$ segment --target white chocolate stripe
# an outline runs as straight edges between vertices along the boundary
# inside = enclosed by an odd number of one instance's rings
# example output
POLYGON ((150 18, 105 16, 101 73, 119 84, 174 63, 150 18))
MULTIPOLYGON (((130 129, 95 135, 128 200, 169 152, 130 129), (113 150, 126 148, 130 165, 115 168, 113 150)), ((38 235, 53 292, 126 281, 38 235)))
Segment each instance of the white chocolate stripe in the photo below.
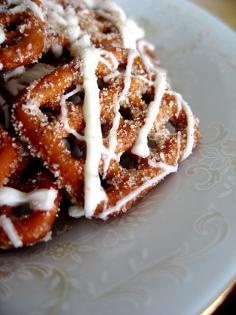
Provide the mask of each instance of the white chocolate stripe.
POLYGON ((6 38, 4 30, 4 27, 1 23, 0 26, 0 45, 4 42, 6 38))
POLYGON ((109 6, 105 5, 101 8, 108 11, 108 10, 111 12, 107 12, 100 10, 99 9, 99 14, 106 19, 109 20, 116 25, 121 35, 123 43, 123 47, 127 49, 136 49, 136 44, 138 40, 144 37, 144 30, 139 27, 136 23, 136 22, 131 19, 128 19, 125 15, 123 10, 114 3, 110 1, 109 6), (113 15, 115 11, 116 15, 113 15))
POLYGON ((117 70, 117 69, 119 65, 118 61, 114 55, 114 54, 110 52, 105 50, 101 50, 101 55, 105 55, 108 58, 110 58, 112 63, 111 62, 112 67, 111 67, 113 71, 117 70))
POLYGON ((153 60, 151 58, 145 51, 145 47, 147 47, 149 50, 154 51, 154 46, 146 41, 144 40, 139 40, 137 43, 137 49, 141 56, 147 70, 148 71, 149 71, 153 69, 158 68, 157 66, 153 64, 153 60))
POLYGON ((99 61, 100 62, 104 64, 106 67, 107 65, 107 68, 111 70, 112 72, 113 68, 110 62, 103 57, 100 56, 99 61))
POLYGON ((77 88, 67 94, 62 96, 61 103, 60 102, 61 108, 61 119, 64 125, 65 130, 70 134, 71 134, 76 138, 79 140, 84 140, 84 137, 78 133, 75 129, 71 128, 68 121, 68 115, 66 101, 68 99, 72 96, 79 92, 81 89, 82 88, 78 87, 77 88))
POLYGON ((177 105, 177 110, 176 117, 178 117, 180 113, 180 112, 182 109, 183 98, 182 97, 179 93, 171 92, 174 93, 177 105))
POLYGON ((93 48, 86 48, 82 54, 84 80, 83 84, 85 95, 83 109, 84 117, 86 126, 84 132, 86 144, 86 158, 84 170, 84 191, 85 199, 84 204, 85 212, 85 216, 90 218, 93 216, 98 204, 105 199, 105 195, 101 185, 101 181, 99 177, 99 165, 101 158, 103 147, 103 143, 100 119, 100 108, 99 89, 97 83, 96 71, 100 56, 100 50, 93 48))
POLYGON ((167 73, 162 70, 160 70, 157 74, 157 75, 155 83, 155 95, 154 100, 150 105, 149 104, 148 111, 145 123, 141 129, 139 133, 138 137, 134 146, 132 149, 132 153, 144 158, 149 156, 150 152, 150 150, 148 146, 148 142, 147 138, 150 131, 159 112, 160 107, 162 99, 164 95, 167 83, 166 80, 166 74, 167 73))
POLYGON ((103 78, 104 82, 108 82, 113 79, 117 78, 120 74, 121 73, 117 70, 108 75, 103 78))
POLYGON ((129 202, 136 199, 141 193, 152 186, 156 185, 161 180, 168 175, 177 171, 178 167, 179 166, 173 166, 165 164, 166 163, 158 162, 160 163, 156 163, 155 167, 163 169, 162 170, 162 172, 158 175, 152 179, 145 182, 139 187, 126 196, 120 200, 118 201, 116 205, 107 209, 101 214, 100 214, 99 218, 106 220, 114 213, 119 211, 129 202))
MULTIPOLYGON (((183 108, 185 112, 187 119, 187 141, 182 160, 185 160, 192 152, 194 144, 194 135, 195 121, 194 116, 189 105, 185 102, 180 94, 172 91, 167 91, 168 94, 171 94, 175 96, 178 109, 176 115, 176 117, 178 117, 181 110, 183 108)), ((150 47, 148 48, 152 50, 155 48, 147 42, 143 40, 139 40, 137 44, 137 48, 142 57, 143 60, 148 71, 149 70, 153 70, 157 72, 158 71, 158 67, 157 66, 153 64, 152 59, 148 56, 147 55, 144 50, 145 46, 150 47)))
POLYGON ((4 187, 0 188, 0 206, 7 206, 14 207, 22 205, 28 203, 30 208, 33 210, 42 211, 49 211, 54 207, 56 198, 58 194, 57 190, 53 189, 54 188, 46 189, 41 189, 35 190, 29 193, 25 193, 15 189, 8 187, 4 187))
POLYGON ((11 14, 15 14, 24 12, 28 9, 29 9, 37 16, 43 21, 44 21, 44 16, 42 11, 40 7, 34 2, 30 0, 7 0, 7 4, 10 6, 12 5, 16 5, 15 7, 9 10, 11 14))
MULTIPOLYGON (((84 34, 81 30, 79 24, 79 17, 74 8, 70 5, 65 8, 60 4, 56 3, 55 1, 49 0, 44 0, 48 8, 47 15, 47 20, 50 21, 51 25, 56 31, 56 32, 60 33, 68 39, 70 43, 70 50, 72 55, 77 57, 79 55, 80 45, 84 45, 84 40, 81 42, 79 42, 79 38, 82 38, 84 34)), ((53 47, 53 50, 57 59, 62 54, 63 48, 58 45, 53 47)))
POLYGON ((179 163, 180 156, 181 150, 181 133, 182 132, 178 131, 177 136, 177 145, 178 149, 176 157, 176 164, 179 163))
MULTIPOLYGON (((86 5, 90 8, 97 9, 99 10, 100 15, 109 20, 116 25, 120 32, 123 42, 124 48, 131 49, 136 49, 136 41, 144 37, 144 30, 139 27, 133 20, 127 18, 123 10, 116 4, 112 2, 108 1, 85 1, 86 5)), ((53 21, 53 26, 63 33, 65 37, 69 39, 71 44, 73 44, 73 51, 77 50, 75 46, 75 41, 79 39, 79 37, 85 34, 79 27, 79 19, 75 9, 70 6, 64 9, 61 5, 51 0, 45 0, 48 7, 47 17, 50 22, 53 21)))
POLYGON ((195 125, 195 121, 194 116, 189 105, 184 101, 183 100, 182 106, 187 118, 187 141, 186 145, 182 159, 182 161, 188 158, 192 153, 192 152, 194 145, 194 137, 195 125))
POLYGON ((6 234, 8 238, 11 242, 15 248, 22 247, 23 245, 23 244, 13 224, 9 218, 5 215, 1 215, 0 218, 0 226, 6 234))
POLYGON ((74 204, 70 207, 69 207, 68 211, 69 215, 70 216, 74 218, 78 218, 77 219, 81 218, 85 216, 85 213, 84 208, 83 208, 78 205, 74 204))
POLYGON ((194 142, 195 122, 194 116, 190 107, 183 99, 182 95, 178 93, 169 91, 171 92, 167 92, 174 95, 175 96, 178 108, 178 112, 176 114, 177 118, 180 112, 182 108, 183 109, 185 113, 187 121, 187 135, 186 146, 183 154, 182 161, 188 158, 191 154, 194 146, 194 142))
POLYGON ((128 58, 126 70, 124 76, 124 88, 119 98, 114 107, 115 114, 112 129, 110 130, 108 140, 109 138, 109 146, 108 150, 107 155, 104 160, 104 178, 109 166, 111 160, 114 156, 117 145, 117 131, 119 127, 120 121, 121 116, 119 111, 120 109, 120 103, 125 100, 128 93, 131 85, 131 81, 132 67, 135 59, 138 53, 134 50, 130 50, 128 56, 128 58))
POLYGON ((85 0, 86 5, 90 8, 94 9, 98 9, 99 14, 106 19, 107 19, 114 23, 120 32, 123 42, 124 48, 131 49, 136 49, 136 41, 144 37, 144 30, 139 27, 136 22, 131 19, 127 18, 123 10, 115 3, 111 1, 101 1, 85 0))
POLYGON ((182 95, 176 92, 171 90, 167 90, 166 93, 170 95, 175 97, 175 99, 177 107, 177 111, 175 115, 177 117, 178 117, 183 107, 182 105, 183 101, 183 97, 181 96, 182 95))

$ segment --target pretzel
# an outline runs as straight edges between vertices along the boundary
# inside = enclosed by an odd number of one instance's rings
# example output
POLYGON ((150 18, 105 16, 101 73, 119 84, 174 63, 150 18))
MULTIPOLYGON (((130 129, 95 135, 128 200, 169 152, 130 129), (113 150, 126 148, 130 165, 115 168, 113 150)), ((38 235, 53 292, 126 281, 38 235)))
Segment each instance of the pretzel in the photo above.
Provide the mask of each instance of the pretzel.
POLYGON ((106 1, 95 1, 93 5, 89 5, 89 2, 85 1, 72 2, 64 1, 58 1, 46 0, 46 4, 47 46, 47 50, 52 50, 56 57, 62 56, 63 48, 68 47, 74 57, 75 46, 79 45, 83 46, 85 42, 91 42, 96 48, 108 48, 112 47, 121 48, 136 48, 136 42, 144 36, 143 30, 138 27, 135 22, 127 18, 122 10, 116 4, 106 1))
MULTIPOLYGON (((71 186, 76 187, 76 195, 80 196, 83 190, 82 175, 82 169, 79 162, 74 158, 71 155, 62 144, 62 140, 66 138, 69 133, 65 130, 61 128, 61 121, 52 121, 52 123, 48 123, 48 118, 45 114, 43 119, 46 119, 46 124, 44 124, 44 131, 41 138, 37 130, 42 130, 42 123, 40 118, 36 115, 31 115, 31 113, 23 109, 24 100, 29 98, 33 99, 41 94, 43 98, 36 106, 36 110, 40 114, 40 106, 50 102, 50 108, 45 107, 45 111, 50 110, 55 113, 61 108, 60 103, 60 99, 64 92, 71 88, 71 86, 82 85, 82 78, 79 72, 81 61, 74 61, 68 65, 63 66, 39 81, 33 88, 29 88, 29 96, 27 92, 21 96, 19 101, 15 104, 15 115, 16 129, 20 130, 18 127, 21 118, 28 126, 25 136, 24 137, 31 142, 44 140, 43 141, 47 146, 40 148, 41 153, 37 153, 49 165, 51 165, 50 169, 55 173, 60 172, 61 175, 59 181, 61 186, 71 184, 71 186), (51 147, 49 154, 46 153, 45 148, 47 147, 51 147), (27 134, 32 132, 32 137, 27 134), (55 90, 56 85, 58 89, 55 90)), ((82 112, 82 108, 71 103, 68 109, 68 114, 71 125, 75 129, 80 130, 84 125, 82 112)), ((105 75, 110 71, 103 65, 100 66, 100 74, 105 75)), ((112 88, 110 95, 106 95, 107 102, 110 101, 116 91, 112 88)), ((25 130, 26 125, 24 125, 25 130)))
POLYGON ((16 170, 19 165, 22 161, 23 155, 23 151, 21 147, 22 146, 17 145, 15 142, 5 130, 0 125, 0 186, 7 183, 7 182, 9 178, 16 170))
POLYGON ((40 56, 41 56, 44 49, 45 39, 45 34, 44 17, 41 5, 41 0, 29 0, 25 1, 15 0, 1 0, 0 3, 1 8, 0 13, 0 66, 1 70, 6 71, 37 61, 40 56))
MULTIPOLYGON (((15 162, 18 166, 15 170, 14 174, 10 175, 2 172, 3 166, 6 161, 1 160, 1 178, 5 175, 5 179, 8 179, 8 183, 6 187, 6 181, 0 181, 0 248, 5 249, 20 247, 34 244, 45 239, 50 236, 51 229, 59 209, 60 195, 57 191, 51 175, 44 170, 35 170, 35 161, 31 162, 32 161, 27 153, 25 153, 24 160, 20 164, 15 162), (34 165, 32 169, 31 163, 34 165), (1 186, 4 182, 5 186, 1 186)), ((21 161, 18 156, 14 156, 13 160, 17 160, 21 161)), ((6 152, 4 156, 7 156, 6 152)))
POLYGON ((31 200, 40 194, 41 198, 49 196, 50 200, 53 200, 49 208, 44 209, 32 208, 26 203, 18 206, 4 206, 1 199, 0 204, 0 248, 5 249, 16 247, 19 247, 31 245, 43 240, 47 237, 50 232, 57 215, 59 208, 59 196, 55 187, 51 181, 50 177, 42 173, 39 173, 33 182, 32 180, 26 184, 20 182, 18 189, 12 189, 8 187, 0 188, 0 196, 4 196, 9 193, 16 195, 16 198, 23 198, 27 201, 31 200), (23 195, 22 191, 30 193, 23 195))
MULTIPOLYGON (((135 202, 167 175, 177 170, 178 163, 189 156, 198 141, 198 121, 193 115, 188 105, 175 93, 168 89, 165 73, 160 69, 149 71, 136 51, 121 49, 110 49, 105 52, 94 48, 88 48, 83 51, 82 59, 77 59, 71 63, 58 69, 29 87, 18 99, 14 108, 14 123, 16 130, 29 145, 33 152, 45 162, 47 166, 58 178, 59 187, 65 187, 75 203, 85 208, 85 215, 90 218, 95 217, 106 219, 126 211, 135 202), (123 160, 128 154, 136 163, 134 167, 123 165, 123 160), (82 93, 75 104, 66 100, 77 93, 82 93), (166 122, 170 122, 174 127, 174 132, 170 132, 166 127, 166 122), (74 146, 79 152, 75 155, 69 147, 74 146), (152 147, 148 146, 148 140, 152 142, 152 147), (72 136, 75 143, 70 144, 72 136)), ((72 206, 70 213, 74 216, 80 216, 78 207, 72 206)))

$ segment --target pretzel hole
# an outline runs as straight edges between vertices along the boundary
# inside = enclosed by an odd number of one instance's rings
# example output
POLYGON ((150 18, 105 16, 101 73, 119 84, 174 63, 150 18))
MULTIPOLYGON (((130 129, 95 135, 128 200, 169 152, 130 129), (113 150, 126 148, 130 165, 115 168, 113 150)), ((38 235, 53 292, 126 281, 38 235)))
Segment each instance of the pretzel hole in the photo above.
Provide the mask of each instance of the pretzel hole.
POLYGON ((69 50, 65 47, 63 47, 62 54, 63 55, 58 56, 56 55, 50 50, 42 55, 42 56, 38 61, 38 63, 43 63, 51 65, 57 67, 61 65, 63 65, 70 62, 72 59, 69 50))
POLYGON ((131 108, 127 107, 121 106, 119 111, 122 117, 126 120, 132 120, 133 118, 132 111, 131 113, 131 108))
POLYGON ((149 93, 144 93, 142 96, 142 100, 148 105, 152 102, 153 102, 154 98, 153 95, 152 95, 149 93))
POLYGON ((49 52, 44 53, 41 58, 40 58, 38 62, 41 63, 50 64, 55 57, 54 56, 52 52, 51 51, 47 51, 49 52))
POLYGON ((1 48, 6 48, 13 45, 18 43, 21 39, 22 35, 17 32, 17 25, 15 23, 11 23, 10 25, 5 27, 5 31, 6 37, 4 41, 0 45, 1 48))
POLYGON ((129 170, 133 169, 137 169, 138 167, 138 159, 133 155, 129 153, 123 153, 120 158, 120 165, 125 169, 129 170))
MULTIPOLYGON (((0 124, 5 126, 5 113, 4 108, 0 106, 0 124)), ((5 110, 8 111, 8 109, 5 110)))
POLYGON ((47 52, 42 55, 42 57, 37 61, 40 63, 51 64, 49 63, 53 60, 53 56, 54 57, 52 52, 50 51, 47 52))
POLYGON ((111 183, 110 183, 108 179, 103 179, 100 175, 101 184, 102 188, 106 191, 107 191, 113 187, 111 183))
POLYGON ((83 102, 85 94, 84 91, 79 91, 79 92, 75 94, 66 100, 69 102, 73 103, 75 105, 81 104, 83 102))
POLYGON ((123 63, 119 64, 118 69, 117 68, 118 72, 124 73, 126 69, 127 65, 125 64, 121 64, 123 63))
POLYGON ((78 160, 85 155, 85 145, 82 141, 78 141, 73 135, 69 135, 69 136, 63 139, 62 142, 65 147, 69 150, 73 158, 78 159, 78 160))
POLYGON ((176 132, 176 128, 172 125, 170 121, 168 121, 165 125, 165 129, 167 129, 171 134, 176 132))
POLYGON ((60 114, 60 107, 56 108, 51 104, 45 104, 40 107, 41 112, 47 117, 49 123, 53 122, 56 117, 60 114))
POLYGON ((17 25, 16 23, 12 23, 6 26, 6 31, 9 32, 15 32, 16 31, 18 26, 17 25))
MULTIPOLYGON (((26 156, 27 163, 24 167, 19 175, 20 175, 20 181, 25 184, 27 188, 29 183, 30 183, 30 187, 33 182, 35 178, 35 177, 44 167, 39 159, 35 158, 32 158, 28 156, 27 158, 26 156)), ((24 186, 25 188, 25 185, 24 186)))
POLYGON ((152 139, 148 139, 148 146, 150 149, 154 149, 158 146, 157 145, 156 141, 152 139))
POLYGON ((8 10, 12 9, 16 7, 16 4, 12 3, 14 4, 8 4, 7 6, 8 10))
POLYGON ((109 34, 113 33, 112 32, 112 30, 110 26, 104 26, 102 30, 102 33, 106 35, 109 34))
POLYGON ((109 23, 107 19, 102 16, 99 11, 95 10, 95 20, 98 22, 97 25, 98 23, 102 25, 102 26, 106 23, 108 24, 109 23))
POLYGON ((103 89, 107 88, 108 85, 107 84, 104 80, 103 78, 98 78, 97 81, 97 83, 99 90, 103 90, 103 89))
POLYGON ((14 208, 14 212, 15 216, 20 217, 25 217, 30 215, 31 214, 31 210, 29 204, 24 204, 19 206, 18 206, 14 208))
POLYGON ((110 128, 108 124, 102 124, 101 126, 102 134, 103 138, 107 138, 109 134, 110 128))
POLYGON ((107 34, 109 34, 113 32, 113 28, 111 23, 107 22, 109 21, 102 16, 98 14, 100 13, 98 12, 95 17, 97 22, 98 28, 100 32, 106 35, 107 34))

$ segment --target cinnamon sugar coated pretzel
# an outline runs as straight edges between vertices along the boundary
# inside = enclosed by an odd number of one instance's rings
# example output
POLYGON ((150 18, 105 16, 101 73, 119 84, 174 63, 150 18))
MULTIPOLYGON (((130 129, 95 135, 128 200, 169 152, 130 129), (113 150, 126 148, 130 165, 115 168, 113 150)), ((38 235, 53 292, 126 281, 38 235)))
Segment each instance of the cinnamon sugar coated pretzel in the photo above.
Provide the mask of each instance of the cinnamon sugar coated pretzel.
POLYGON ((14 247, 20 247, 24 245, 31 245, 41 240, 50 233, 52 225, 58 212, 60 197, 55 185, 50 174, 43 170, 30 169, 30 161, 31 159, 21 146, 14 141, 8 133, 1 128, 0 131, 0 138, 5 140, 1 143, 2 147, 1 151, 0 168, 1 169, 0 176, 0 248, 4 249, 14 247), (10 166, 14 167, 14 174, 9 167, 10 166))
POLYGON ((171 89, 166 73, 160 66, 155 57, 154 48, 144 40, 144 31, 113 2, 89 0, 58 1, 8 0, 1 3, 0 18, 0 60, 2 71, 0 83, 2 94, 0 101, 1 124, 0 133, 0 154, 1 158, 0 179, 0 247, 7 248, 33 244, 44 239, 50 231, 59 209, 61 191, 66 192, 69 215, 75 218, 81 217, 107 219, 125 212, 163 179, 168 175, 177 171, 179 163, 189 157, 199 140, 199 122, 181 95, 171 89), (7 54, 12 54, 12 62, 7 58, 7 54), (24 215, 17 215, 21 210, 24 215))
POLYGON ((0 3, 0 43, 1 47, 0 52, 0 68, 3 70, 10 70, 15 68, 38 60, 44 49, 44 36, 45 34, 43 13, 41 7, 41 0, 28 1, 14 0, 2 0, 0 3))

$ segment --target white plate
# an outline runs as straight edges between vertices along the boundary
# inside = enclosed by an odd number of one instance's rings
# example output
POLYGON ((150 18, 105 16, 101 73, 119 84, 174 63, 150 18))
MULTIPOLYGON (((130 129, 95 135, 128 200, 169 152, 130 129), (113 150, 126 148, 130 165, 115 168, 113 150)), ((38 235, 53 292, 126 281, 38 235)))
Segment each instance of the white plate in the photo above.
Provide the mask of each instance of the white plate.
POLYGON ((236 35, 216 19, 189 3, 179 0, 145 0, 142 5, 136 0, 119 0, 126 11, 144 25, 151 39, 157 44, 162 65, 167 68, 175 88, 180 91, 190 103, 194 111, 201 118, 201 132, 203 137, 201 144, 192 157, 181 166, 178 174, 169 177, 129 214, 107 223, 71 220, 65 227, 58 227, 57 235, 52 242, 24 250, 1 253, 0 264, 0 315, 60 315, 65 314, 76 315, 109 314, 116 315, 125 314, 148 315, 197 314, 206 307, 227 285, 236 276, 236 253, 235 249, 236 229, 236 125, 236 95, 235 91, 236 69, 236 35))

